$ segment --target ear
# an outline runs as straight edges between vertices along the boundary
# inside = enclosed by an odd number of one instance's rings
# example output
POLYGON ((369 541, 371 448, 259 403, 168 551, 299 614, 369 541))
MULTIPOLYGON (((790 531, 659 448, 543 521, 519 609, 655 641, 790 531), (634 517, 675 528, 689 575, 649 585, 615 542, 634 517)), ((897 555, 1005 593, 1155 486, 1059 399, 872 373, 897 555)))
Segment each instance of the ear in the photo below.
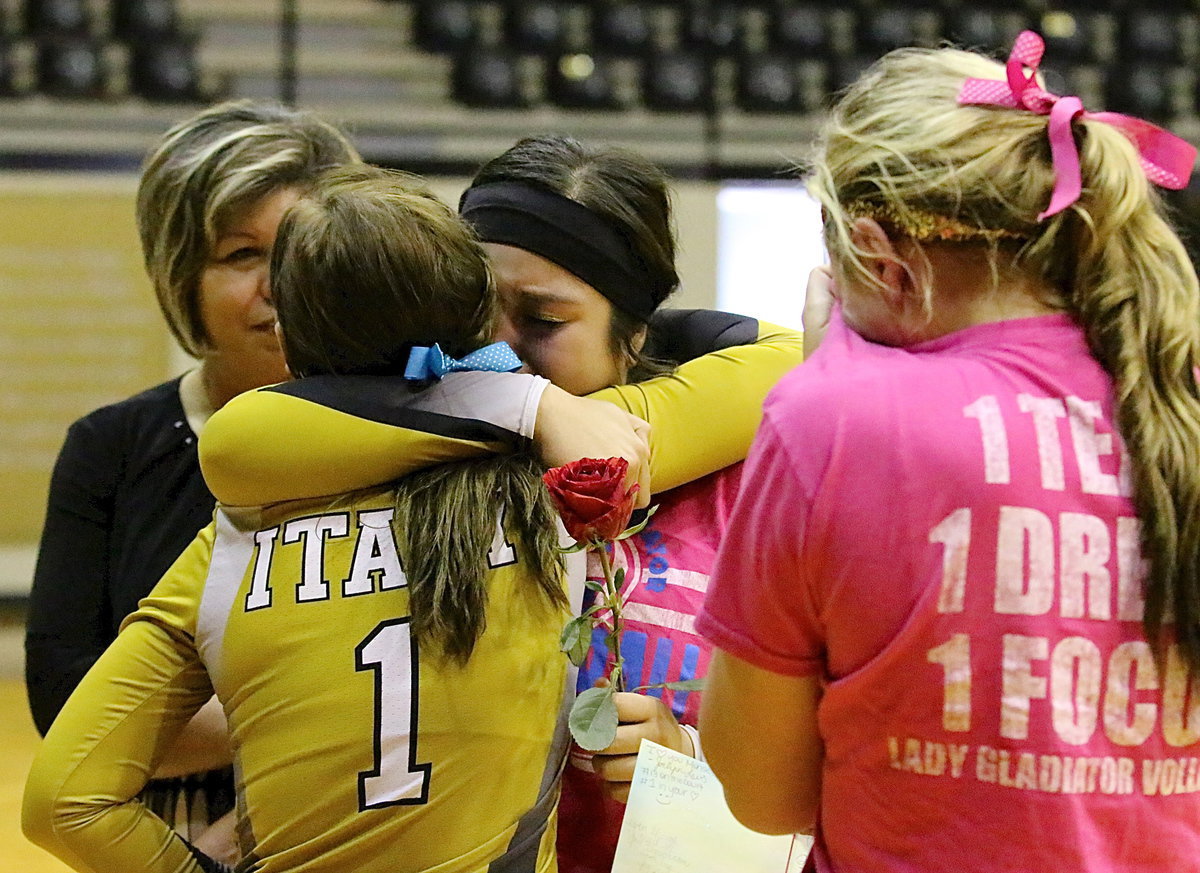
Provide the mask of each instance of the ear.
POLYGON ((851 240, 855 247, 864 254, 862 261, 878 288, 891 306, 901 306, 911 283, 896 246, 883 228, 876 220, 865 216, 854 219, 850 229, 851 240))
POLYGON ((648 335, 649 324, 640 327, 631 337, 631 346, 635 352, 640 352, 644 346, 648 335))

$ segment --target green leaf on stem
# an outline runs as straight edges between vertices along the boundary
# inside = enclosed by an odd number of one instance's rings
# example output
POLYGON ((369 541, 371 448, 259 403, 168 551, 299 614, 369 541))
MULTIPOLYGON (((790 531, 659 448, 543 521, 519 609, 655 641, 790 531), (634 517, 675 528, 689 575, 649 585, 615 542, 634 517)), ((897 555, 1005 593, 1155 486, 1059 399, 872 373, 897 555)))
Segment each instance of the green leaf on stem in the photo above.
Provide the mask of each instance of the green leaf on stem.
POLYGON ((577 541, 572 544, 573 545, 559 547, 559 552, 563 554, 572 554, 586 549, 590 547, 591 543, 581 543, 577 541))
POLYGON ((614 587, 616 592, 620 592, 622 590, 625 578, 625 567, 618 567, 614 573, 614 587))
POLYGON ((657 683, 641 686, 633 690, 640 692, 653 689, 663 689, 677 691, 702 691, 706 683, 706 677, 700 677, 687 680, 682 680, 669 682, 657 683))
POLYGON ((614 542, 627 539, 639 533, 646 527, 658 508, 656 505, 649 508, 643 520, 636 525, 625 530, 615 538, 614 542))
POLYGON ((571 619, 564 627, 560 639, 560 650, 566 653, 573 664, 577 666, 581 665, 589 647, 592 624, 587 615, 571 619))
POLYGON ((586 588, 598 593, 604 593, 605 590, 603 582, 599 580, 589 579, 585 581, 585 588, 586 588))
POLYGON ((616 705, 613 698, 614 688, 610 685, 587 689, 579 694, 573 703, 569 718, 569 727, 574 741, 583 749, 594 752, 602 750, 610 746, 615 739, 618 726, 618 717, 616 705))

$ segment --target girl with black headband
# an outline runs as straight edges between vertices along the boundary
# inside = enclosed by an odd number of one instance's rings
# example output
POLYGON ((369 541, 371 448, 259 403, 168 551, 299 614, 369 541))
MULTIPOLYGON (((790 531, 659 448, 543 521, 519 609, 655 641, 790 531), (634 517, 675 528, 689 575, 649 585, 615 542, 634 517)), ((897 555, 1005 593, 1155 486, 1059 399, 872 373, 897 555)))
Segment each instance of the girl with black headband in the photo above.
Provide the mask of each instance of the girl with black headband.
POLYGON ((643 354, 648 322, 659 306, 678 286, 668 190, 662 171, 637 156, 615 150, 591 150, 567 138, 543 137, 524 140, 484 166, 460 199, 460 213, 472 225, 489 252, 507 322, 503 334, 532 369, 574 394, 582 395, 605 387, 642 379, 667 369, 643 354))
MULTIPOLYGON (((625 670, 633 686, 705 675, 710 650, 690 627, 702 600, 708 573, 766 390, 801 359, 801 338, 795 333, 724 313, 678 311, 651 319, 678 284, 668 188, 662 172, 635 154, 613 149, 592 149, 563 136, 527 138, 483 167, 460 201, 460 211, 486 245, 504 314, 499 332, 533 371, 567 392, 609 399, 652 423, 651 476, 659 509, 646 531, 617 545, 615 561, 627 570, 625 670), (721 351, 688 361, 665 378, 642 380, 672 371, 665 358, 686 359, 715 348, 721 351)), ((439 425, 407 415, 379 384, 337 388, 339 395, 303 379, 284 391, 255 392, 238 399, 207 427, 200 453, 211 487, 222 501, 259 504, 372 485, 396 477, 412 467, 415 441, 439 425), (297 415, 312 423, 313 440, 283 444, 269 435, 297 415)), ((560 870, 608 870, 624 808, 605 794, 624 800, 642 737, 699 757, 698 694, 664 692, 662 697, 618 694, 622 726, 613 745, 588 763, 598 776, 568 769, 559 828, 560 870)), ((579 688, 587 687, 606 672, 602 644, 582 664, 579 688)))

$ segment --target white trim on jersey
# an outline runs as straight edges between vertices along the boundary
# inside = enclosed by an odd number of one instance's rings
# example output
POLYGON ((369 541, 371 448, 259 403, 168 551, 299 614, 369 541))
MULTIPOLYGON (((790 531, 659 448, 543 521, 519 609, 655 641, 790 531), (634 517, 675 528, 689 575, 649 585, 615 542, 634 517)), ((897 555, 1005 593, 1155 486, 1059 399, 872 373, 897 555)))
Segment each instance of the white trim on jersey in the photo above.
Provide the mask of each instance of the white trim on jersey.
POLYGON ((240 585, 255 548, 254 531, 244 531, 238 528, 219 505, 215 513, 216 528, 211 559, 198 612, 195 645, 215 687, 220 683, 221 655, 227 622, 240 585))

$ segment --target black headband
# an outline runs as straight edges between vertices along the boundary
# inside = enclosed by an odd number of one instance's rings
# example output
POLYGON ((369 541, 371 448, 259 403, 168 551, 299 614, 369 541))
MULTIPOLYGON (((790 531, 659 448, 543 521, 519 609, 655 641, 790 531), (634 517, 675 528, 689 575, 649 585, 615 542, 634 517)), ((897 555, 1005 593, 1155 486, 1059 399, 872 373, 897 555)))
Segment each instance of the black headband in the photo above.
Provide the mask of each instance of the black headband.
POLYGON ((548 259, 588 284, 618 308, 647 321, 657 307, 647 270, 624 236, 610 223, 576 201, 548 190, 517 182, 496 182, 469 188, 460 201, 460 214, 473 228, 483 242, 511 245, 548 259))

